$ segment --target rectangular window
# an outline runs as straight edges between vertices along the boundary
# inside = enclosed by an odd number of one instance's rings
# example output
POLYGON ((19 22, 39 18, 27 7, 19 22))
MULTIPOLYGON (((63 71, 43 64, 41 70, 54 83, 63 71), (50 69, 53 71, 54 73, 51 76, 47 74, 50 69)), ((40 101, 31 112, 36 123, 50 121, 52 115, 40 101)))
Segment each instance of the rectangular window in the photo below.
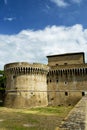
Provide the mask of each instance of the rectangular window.
POLYGON ((13 79, 16 78, 15 74, 14 76, 13 74, 13 79))
POLYGON ((67 63, 64 63, 64 65, 67 65, 67 63))
POLYGON ((82 96, 85 96, 85 92, 82 92, 82 96))
POLYGON ((65 96, 68 96, 68 92, 65 92, 65 96))
POLYGON ((55 81, 58 83, 58 80, 55 81))
POLYGON ((51 100, 54 100, 54 98, 51 98, 51 100))

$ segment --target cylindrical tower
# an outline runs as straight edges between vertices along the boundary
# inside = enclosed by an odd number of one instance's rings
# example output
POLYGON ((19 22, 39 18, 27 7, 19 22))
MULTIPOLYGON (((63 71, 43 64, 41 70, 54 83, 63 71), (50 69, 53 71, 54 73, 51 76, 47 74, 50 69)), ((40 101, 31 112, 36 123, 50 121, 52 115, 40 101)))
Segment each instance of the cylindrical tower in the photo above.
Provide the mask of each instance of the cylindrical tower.
POLYGON ((14 63, 6 64, 4 67, 4 69, 6 77, 6 93, 5 102, 5 106, 18 108, 27 107, 44 106, 46 106, 48 104, 47 97, 47 77, 48 67, 47 65, 35 63, 31 64, 23 62, 19 62, 21 63, 14 63))

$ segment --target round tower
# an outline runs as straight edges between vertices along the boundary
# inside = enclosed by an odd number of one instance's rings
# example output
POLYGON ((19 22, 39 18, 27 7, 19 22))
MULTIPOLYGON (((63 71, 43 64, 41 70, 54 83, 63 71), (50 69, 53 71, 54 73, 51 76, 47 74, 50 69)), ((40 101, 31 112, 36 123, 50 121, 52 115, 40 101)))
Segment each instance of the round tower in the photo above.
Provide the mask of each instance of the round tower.
POLYGON ((25 62, 21 62, 19 63, 14 63, 6 64, 4 67, 4 69, 6 77, 6 91, 5 106, 18 108, 25 107, 29 107, 42 106, 46 106, 48 104, 47 97, 47 79, 48 67, 47 65, 35 63, 31 64, 25 62))

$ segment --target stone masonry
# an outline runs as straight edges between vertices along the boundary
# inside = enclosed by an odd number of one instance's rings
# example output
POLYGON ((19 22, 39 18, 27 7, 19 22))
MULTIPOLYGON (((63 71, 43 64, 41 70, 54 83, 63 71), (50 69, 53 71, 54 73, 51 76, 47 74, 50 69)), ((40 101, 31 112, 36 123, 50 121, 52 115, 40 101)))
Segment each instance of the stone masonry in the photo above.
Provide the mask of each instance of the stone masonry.
POLYGON ((48 72, 48 68, 47 66, 43 64, 39 64, 35 63, 31 64, 23 62, 19 63, 13 63, 5 65, 5 69, 6 79, 6 91, 5 102, 5 106, 12 107, 20 108, 24 107, 28 107, 43 106, 47 106, 48 104, 47 95, 47 91, 46 76, 48 72))
POLYGON ((84 95, 85 97, 85 93, 87 90, 87 64, 85 62, 84 53, 69 53, 71 54, 67 54, 57 55, 47 56, 48 60, 48 65, 50 68, 47 77, 48 95, 48 101, 49 105, 55 106, 70 105, 75 105, 84 95))
POLYGON ((6 64, 4 67, 6 78, 6 91, 5 102, 5 106, 14 107, 28 107, 45 106, 49 105, 54 106, 69 105, 74 105, 86 94, 87 90, 87 63, 85 63, 85 59, 83 51, 78 53, 70 53, 66 54, 56 55, 47 56, 48 60, 48 65, 46 65, 38 63, 34 63, 32 64, 24 62, 12 63, 6 64))
POLYGON ((76 105, 71 111, 69 114, 64 120, 61 124, 59 128, 57 129, 60 130, 87 130, 87 96, 84 96, 76 105))

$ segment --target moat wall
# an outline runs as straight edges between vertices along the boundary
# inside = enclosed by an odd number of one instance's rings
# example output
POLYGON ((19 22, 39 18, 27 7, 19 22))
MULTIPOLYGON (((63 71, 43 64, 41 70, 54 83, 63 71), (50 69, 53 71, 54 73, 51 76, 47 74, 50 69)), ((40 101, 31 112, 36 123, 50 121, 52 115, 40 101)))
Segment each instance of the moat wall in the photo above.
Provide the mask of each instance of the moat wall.
POLYGON ((61 124, 58 129, 59 130, 87 130, 87 95, 83 97, 75 106, 70 112, 68 115, 61 124))

